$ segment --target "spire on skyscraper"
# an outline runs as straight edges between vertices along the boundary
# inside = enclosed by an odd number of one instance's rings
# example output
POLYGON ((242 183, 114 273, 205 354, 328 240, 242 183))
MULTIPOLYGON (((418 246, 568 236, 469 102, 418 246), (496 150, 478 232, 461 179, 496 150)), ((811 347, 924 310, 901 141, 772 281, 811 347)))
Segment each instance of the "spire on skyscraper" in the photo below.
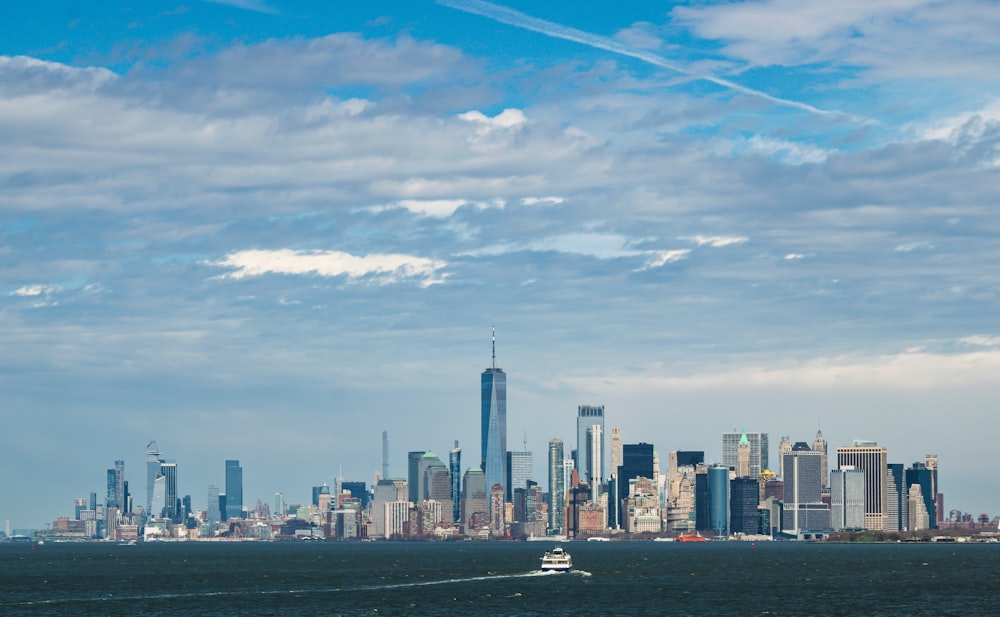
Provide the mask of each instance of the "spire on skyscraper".
POLYGON ((491 324, 492 338, 492 368, 496 370, 496 364, 495 341, 495 325, 491 324))

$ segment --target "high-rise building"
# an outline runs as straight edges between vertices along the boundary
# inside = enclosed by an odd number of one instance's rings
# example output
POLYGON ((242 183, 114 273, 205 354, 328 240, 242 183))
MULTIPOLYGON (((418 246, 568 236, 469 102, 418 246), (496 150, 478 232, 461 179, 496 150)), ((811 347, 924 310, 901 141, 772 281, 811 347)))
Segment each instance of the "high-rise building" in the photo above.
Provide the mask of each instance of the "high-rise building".
POLYGON ((484 472, 479 468, 472 467, 466 471, 463 478, 462 501, 462 525, 466 536, 475 536, 483 525, 488 525, 489 499, 486 487, 484 472))
MULTIPOLYGON (((407 500, 408 494, 407 481, 402 479, 393 479, 383 478, 378 481, 374 488, 370 511, 372 522, 371 536, 376 537, 391 537, 393 529, 391 523, 387 528, 387 504, 412 503, 407 500)), ((401 508, 397 504, 394 508, 401 508)), ((400 536, 403 531, 399 531, 400 536)))
POLYGON ((751 477, 750 471, 751 449, 750 443, 744 427, 737 448, 737 455, 736 476, 742 478, 751 477))
POLYGON ((157 517, 162 516, 160 512, 155 510, 153 506, 153 502, 155 483, 157 478, 160 474, 161 454, 157 447, 156 441, 152 441, 147 444, 146 453, 146 470, 147 491, 146 500, 144 505, 147 517, 157 517))
POLYGON ((381 477, 384 478, 389 478, 389 444, 387 431, 383 430, 382 433, 382 454, 381 477))
POLYGON ((243 470, 238 460, 225 460, 226 509, 226 520, 243 518, 243 470))
MULTIPOLYGON (((841 446, 836 449, 838 468, 851 466, 865 473, 865 529, 881 531, 886 529, 888 524, 888 484, 887 449, 873 441, 855 440, 851 446, 841 446)), ((788 493, 786 483, 786 498, 788 493)))
POLYGON ((433 501, 440 505, 440 517, 432 521, 436 524, 446 519, 450 520, 452 516, 453 506, 451 499, 451 479, 449 469, 443 465, 438 465, 428 467, 425 473, 426 496, 424 501, 433 501))
POLYGON ((506 535, 506 513, 504 491, 502 484, 496 483, 491 487, 489 497, 490 502, 489 525, 491 535, 495 537, 502 537, 506 535))
POLYGON ((758 533, 758 507, 760 494, 758 481, 750 477, 738 477, 730 480, 730 533, 754 534, 758 533))
POLYGON ((628 494, 630 481, 640 477, 646 478, 653 482, 655 473, 654 466, 654 449, 652 444, 639 443, 637 444, 623 444, 622 449, 622 464, 614 471, 617 473, 620 490, 620 494, 628 494))
MULTIPOLYGON (((910 497, 914 494, 911 487, 918 484, 920 488, 920 495, 923 501, 923 508, 929 517, 926 528, 937 529, 937 524, 935 491, 936 477, 936 471, 927 468, 926 463, 914 462, 910 469, 905 470, 904 479, 907 493, 910 497)), ((911 521, 913 516, 911 511, 911 521)))
POLYGON ((788 436, 782 436, 778 449, 778 466, 777 477, 783 479, 784 477, 783 462, 783 456, 792 451, 792 444, 788 436))
POLYGON ((604 467, 604 446, 603 423, 597 424, 593 424, 587 432, 588 445, 586 458, 587 464, 587 470, 592 492, 591 500, 596 503, 598 502, 601 488, 604 478, 602 471, 604 467))
POLYGON ((907 531, 909 523, 908 494, 905 479, 904 464, 894 463, 887 465, 887 523, 886 530, 896 532, 907 531))
POLYGON ((507 501, 513 501, 513 489, 527 489, 527 482, 532 479, 533 471, 533 460, 532 453, 528 451, 511 451, 507 453, 507 476, 505 484, 506 497, 507 501))
POLYGON ((563 463, 564 459, 564 445, 562 440, 554 438, 549 441, 548 454, 548 469, 549 495, 550 505, 548 515, 548 533, 554 535, 560 535, 565 532, 564 523, 564 516, 566 485, 563 463))
POLYGON ((458 440, 455 440, 453 449, 449 451, 449 469, 451 484, 451 500, 453 505, 452 520, 455 523, 459 523, 461 519, 461 484, 462 480, 461 467, 461 451, 458 440))
POLYGON ((621 431, 621 427, 612 426, 610 436, 610 458, 609 462, 610 466, 609 475, 613 475, 618 473, 618 468, 623 465, 623 444, 621 431))
POLYGON ((286 511, 286 505, 283 493, 279 492, 274 493, 274 498, 273 509, 274 507, 273 515, 280 518, 284 518, 286 511))
POLYGON ((164 461, 160 463, 160 473, 164 480, 163 481, 164 490, 163 495, 163 510, 162 514, 163 518, 168 518, 176 523, 180 523, 177 483, 177 463, 170 461, 164 461))
POLYGON ((750 447, 749 477, 758 478, 763 470, 768 468, 768 433, 754 432, 741 431, 726 432, 722 434, 723 460, 722 465, 735 469, 738 467, 739 445, 741 440, 745 435, 750 447))
POLYGON ((823 480, 823 486, 828 487, 829 470, 828 465, 828 445, 820 429, 818 430, 812 446, 812 451, 821 453, 821 472, 823 480))
POLYGON ((708 480, 708 468, 705 464, 700 464, 695 467, 695 526, 698 531, 711 531, 709 511, 710 499, 708 480))
MULTIPOLYGON (((414 505, 418 506, 425 500, 429 499, 428 471, 439 467, 447 472, 447 468, 437 455, 431 451, 426 451, 418 462, 417 471, 417 478, 418 485, 414 505)), ((450 493, 450 483, 449 485, 449 495, 450 493)))
MULTIPOLYGON (((483 371, 481 375, 481 468, 485 475, 485 485, 491 489, 496 484, 503 486, 507 479, 506 464, 507 440, 506 403, 506 376, 503 370, 496 367, 495 340, 495 329, 492 338, 493 349, 491 367, 483 371)), ((492 500, 487 501, 492 508, 492 500)))
POLYGON ((598 425, 600 429, 600 445, 598 455, 601 461, 605 461, 603 432, 604 426, 604 406, 580 405, 578 409, 577 426, 577 437, 575 466, 580 476, 580 480, 586 482, 592 486, 599 485, 600 481, 604 476, 603 469, 599 468, 595 478, 591 476, 590 461, 592 457, 588 433, 592 431, 593 426, 598 425))
POLYGON ((729 532, 729 469, 725 466, 715 465, 708 468, 707 473, 709 529, 719 536, 726 536, 729 532))
POLYGON ((221 521, 220 501, 220 489, 213 485, 209 485, 208 490, 208 523, 215 523, 221 521))
POLYGON ((830 511, 828 506, 822 502, 823 482, 820 474, 821 464, 821 454, 813 451, 804 444, 805 448, 797 450, 793 447, 792 451, 783 456, 782 466, 785 474, 784 485, 784 510, 782 529, 797 535, 802 531, 811 531, 828 530, 830 526, 830 511))
POLYGON ((830 472, 831 526, 834 531, 853 530, 859 530, 864 528, 864 493, 865 487, 864 472, 848 466, 830 472))
POLYGON ((122 510, 122 495, 123 491, 122 486, 124 470, 124 465, 123 461, 115 461, 115 467, 107 469, 106 496, 105 506, 109 508, 114 507, 122 510))
POLYGON ((410 451, 408 454, 408 473, 407 477, 408 493, 407 499, 411 502, 418 505, 422 498, 419 492, 420 483, 419 478, 421 474, 420 462, 426 451, 410 451))

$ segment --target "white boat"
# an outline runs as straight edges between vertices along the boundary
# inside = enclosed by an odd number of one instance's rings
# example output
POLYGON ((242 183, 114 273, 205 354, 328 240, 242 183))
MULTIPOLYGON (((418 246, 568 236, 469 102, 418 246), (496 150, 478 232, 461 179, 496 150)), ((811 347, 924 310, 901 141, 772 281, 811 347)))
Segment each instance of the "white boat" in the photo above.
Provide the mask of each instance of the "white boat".
POLYGON ((542 558, 541 571, 546 572, 552 571, 555 572, 565 572, 572 569, 572 560, 570 555, 561 547, 556 547, 551 551, 547 551, 542 558))

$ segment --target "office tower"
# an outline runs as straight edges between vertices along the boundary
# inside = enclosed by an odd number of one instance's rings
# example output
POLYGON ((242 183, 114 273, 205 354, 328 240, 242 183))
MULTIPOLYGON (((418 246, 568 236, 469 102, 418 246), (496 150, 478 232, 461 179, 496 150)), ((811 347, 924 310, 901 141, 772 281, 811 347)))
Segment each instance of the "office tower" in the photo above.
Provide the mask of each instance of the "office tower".
POLYGON ((838 468, 851 466, 865 473, 865 529, 881 531, 886 529, 888 522, 888 510, 887 449, 873 441, 855 440, 852 446, 841 446, 836 449, 838 468))
POLYGON ((749 442, 750 450, 749 477, 758 478, 763 470, 768 468, 768 434, 758 432, 748 432, 744 431, 739 432, 735 431, 722 433, 723 459, 722 465, 736 469, 738 466, 739 444, 744 435, 749 442))
POLYGON ((504 485, 507 476, 506 465, 507 440, 506 435, 506 376, 502 369, 496 368, 495 339, 495 329, 492 338, 493 347, 491 368, 485 369, 481 375, 481 467, 485 475, 485 483, 490 491, 495 484, 504 485))
POLYGON ((604 466, 603 455, 604 447, 603 426, 603 422, 599 424, 593 424, 587 432, 588 445, 586 458, 588 483, 590 483, 592 495, 591 500, 596 503, 599 499, 601 485, 604 480, 602 472, 604 466))
POLYGON ((812 446, 812 451, 821 453, 821 473, 823 480, 823 486, 826 487, 828 486, 829 471, 828 466, 828 445, 820 429, 818 430, 812 446))
POLYGON ((106 493, 106 497, 105 506, 120 508, 119 496, 116 491, 118 486, 118 471, 114 468, 110 468, 107 470, 106 493))
POLYGON ((853 530, 859 530, 864 528, 864 493, 865 487, 864 472, 848 466, 830 472, 831 526, 834 531, 853 530))
POLYGON ((226 520, 235 519, 243 518, 243 470, 238 460, 225 460, 225 467, 226 509, 226 520))
POLYGON ((399 500, 401 501, 381 502, 383 504, 381 520, 384 521, 384 537, 388 539, 391 538, 402 538, 406 537, 409 527, 411 502, 399 500))
POLYGON ((158 450, 156 441, 152 441, 147 444, 146 451, 146 482, 147 492, 145 505, 147 517, 160 517, 161 513, 153 508, 153 500, 155 484, 157 478, 160 474, 161 454, 158 450))
POLYGON ((785 474, 784 485, 784 514, 781 528, 797 535, 801 531, 811 531, 828 530, 830 526, 830 508, 822 502, 821 454, 813 451, 804 443, 805 449, 796 450, 794 445, 792 451, 783 456, 782 466, 785 474))
POLYGON ((886 530, 895 532, 906 531, 909 523, 908 494, 905 482, 905 472, 903 464, 896 463, 887 465, 887 521, 886 530))
POLYGON ((588 435, 594 425, 598 425, 602 436, 598 455, 602 462, 605 458, 603 434, 604 424, 604 406, 579 405, 578 409, 577 426, 577 438, 575 462, 575 466, 579 473, 581 481, 587 482, 592 486, 598 485, 604 476, 602 468, 598 470, 596 480, 591 476, 589 462, 591 451, 588 435))
POLYGON ((564 533, 564 515, 566 484, 563 464, 564 460, 564 445, 562 440, 554 438, 549 441, 548 454, 548 481, 550 505, 548 515, 548 534, 553 535, 560 535, 564 533))
POLYGON ((709 509, 710 499, 708 481, 708 468, 705 464, 700 464, 695 467, 695 526, 697 531, 711 531, 710 522, 709 509))
POLYGON ((652 444, 640 443, 636 444, 623 444, 622 449, 622 464, 615 471, 618 477, 619 490, 620 494, 627 494, 632 480, 642 477, 653 481, 655 473, 654 466, 654 449, 652 444))
POLYGON ((402 479, 389 479, 383 478, 378 481, 374 488, 370 511, 372 522, 371 536, 376 537, 391 537, 391 531, 387 534, 386 513, 386 504, 395 503, 411 503, 407 501, 408 494, 407 481, 402 479))
POLYGON ((671 451, 668 456, 668 466, 666 484, 666 500, 675 501, 679 498, 679 493, 681 477, 680 467, 689 467, 693 470, 697 465, 704 462, 704 453, 693 451, 671 451))
POLYGON ((737 455, 736 476, 741 478, 750 477, 750 470, 751 448, 750 443, 744 427, 737 448, 737 455))
POLYGON ((754 534, 758 533, 758 509, 760 493, 758 481, 751 477, 738 477, 730 480, 730 533, 754 534))
POLYGON ((490 507, 489 514, 489 525, 491 535, 495 537, 502 537, 506 535, 506 514, 504 490, 502 483, 495 483, 491 488, 489 494, 490 507))
MULTIPOLYGON (((370 495, 367 490, 366 483, 362 481, 341 481, 341 495, 338 500, 344 499, 344 492, 349 493, 351 498, 359 500, 362 509, 367 508, 370 501, 370 495)), ((342 504, 338 503, 338 507, 342 504)))
POLYGON ((473 467, 466 471, 463 478, 462 501, 462 525, 466 536, 476 536, 479 527, 489 524, 488 514, 489 508, 489 500, 486 488, 485 475, 481 469, 473 467))
POLYGON ((381 478, 389 478, 389 444, 387 431, 383 430, 382 433, 382 455, 381 478))
MULTIPOLYGON (((428 470, 440 468, 447 471, 447 468, 437 455, 431 451, 426 451, 418 462, 417 469, 417 482, 416 499, 413 503, 417 506, 429 498, 428 470)), ((450 485, 448 491, 450 495, 450 485)))
MULTIPOLYGON (((926 528, 937 529, 937 524, 935 491, 934 489, 936 472, 928 469, 925 463, 914 462, 911 468, 904 471, 904 481, 906 489, 908 495, 913 496, 912 486, 919 485, 920 489, 920 495, 923 501, 923 508, 929 518, 926 528)), ((913 520, 914 515, 911 504, 910 520, 913 520)), ((912 526, 910 530, 916 530, 912 526)))
POLYGON ((170 519, 176 523, 180 522, 178 503, 177 479, 177 463, 170 461, 165 461, 160 463, 160 474, 164 477, 163 510, 162 517, 170 519))
POLYGON ((452 485, 449 469, 443 465, 429 466, 425 472, 426 502, 436 502, 439 506, 439 516, 431 521, 434 525, 446 519, 450 521, 453 513, 453 504, 451 500, 452 485))
POLYGON ((421 471, 419 467, 420 462, 426 451, 410 451, 408 454, 408 473, 407 477, 408 487, 408 501, 418 505, 422 497, 419 492, 420 485, 419 478, 421 471))
POLYGON ((506 497, 507 501, 512 501, 513 489, 527 489, 527 483, 531 478, 533 474, 533 460, 532 453, 528 451, 507 452, 507 476, 505 484, 506 497))
POLYGON ((929 454, 925 456, 925 467, 931 474, 931 484, 930 489, 933 494, 935 515, 932 521, 935 528, 938 528, 940 523, 944 521, 944 504, 943 502, 944 496, 940 490, 938 482, 938 456, 929 454))
POLYGON ((461 519, 461 484, 462 480, 461 467, 461 451, 458 440, 455 440, 453 449, 449 451, 449 470, 451 482, 451 500, 453 505, 452 520, 455 523, 459 523, 461 519))
POLYGON ((783 479, 784 477, 784 473, 782 461, 784 455, 792 451, 792 445, 788 436, 782 436, 778 449, 778 468, 777 477, 783 479))
POLYGON ((911 531, 918 531, 930 528, 932 518, 926 506, 926 500, 922 493, 922 488, 919 483, 915 483, 908 486, 908 498, 909 522, 908 529, 911 531))
POLYGON ((623 465, 623 444, 621 432, 621 428, 616 426, 612 426, 610 436, 610 462, 609 476, 618 473, 618 468, 623 465))
POLYGON ((712 465, 707 471, 708 507, 709 529, 719 536, 726 536, 729 532, 729 467, 718 465, 712 465))
POLYGON ((284 519, 286 512, 286 505, 283 493, 277 491, 274 495, 274 500, 273 507, 274 509, 273 516, 284 519))

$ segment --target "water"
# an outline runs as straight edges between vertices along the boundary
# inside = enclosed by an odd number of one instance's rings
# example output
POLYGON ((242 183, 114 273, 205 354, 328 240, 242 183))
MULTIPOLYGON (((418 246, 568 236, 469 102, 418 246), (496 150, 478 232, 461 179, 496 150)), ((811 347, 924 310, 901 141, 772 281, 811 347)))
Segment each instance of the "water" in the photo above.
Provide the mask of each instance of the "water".
POLYGON ((539 574, 540 555, 553 544, 537 543, 273 543, 187 543, 128 546, 93 544, 0 545, 0 616, 266 616, 457 615, 566 616, 643 615, 710 616, 985 616, 1000 616, 1000 545, 808 545, 788 543, 567 543, 577 571, 569 574, 539 574))

